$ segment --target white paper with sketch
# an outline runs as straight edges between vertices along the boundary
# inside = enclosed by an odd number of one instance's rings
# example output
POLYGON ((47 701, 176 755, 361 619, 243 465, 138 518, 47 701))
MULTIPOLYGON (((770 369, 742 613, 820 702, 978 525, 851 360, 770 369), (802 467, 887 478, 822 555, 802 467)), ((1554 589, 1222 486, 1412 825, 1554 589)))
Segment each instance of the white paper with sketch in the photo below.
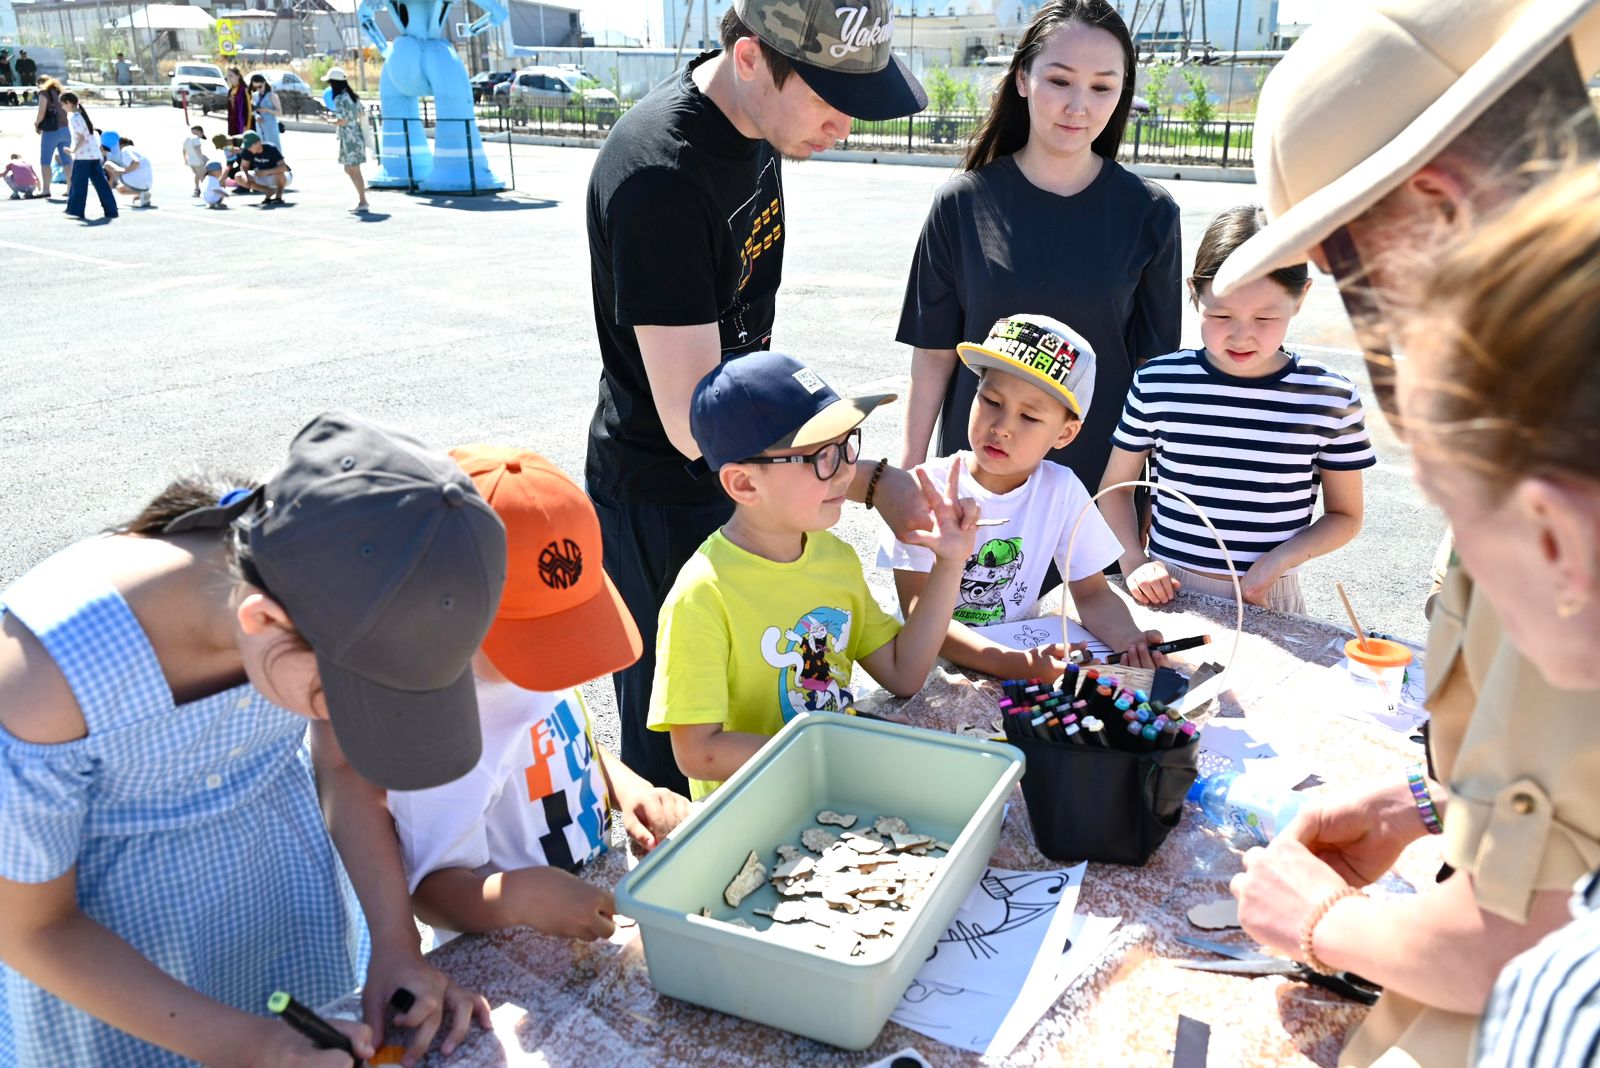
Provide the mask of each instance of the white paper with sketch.
POLYGON ((1019 872, 990 868, 968 897, 891 1018, 910 1029, 956 1047, 982 1053, 999 1041, 1010 1039, 1002 1053, 1014 1046, 1059 994, 1097 956, 1118 920, 1099 921, 1086 940, 1073 937, 1085 918, 1073 915, 1086 864, 1074 868, 1039 872, 1019 872), (1056 991, 1046 1000, 1039 1000, 1046 990, 1056 991))
POLYGON ((1062 643, 1086 643, 1090 655, 1096 659, 1105 659, 1113 650, 1076 622, 1068 619, 1064 635, 1061 615, 1049 615, 1040 617, 975 627, 975 632, 1003 645, 1016 649, 1029 649, 1044 645, 1062 643))

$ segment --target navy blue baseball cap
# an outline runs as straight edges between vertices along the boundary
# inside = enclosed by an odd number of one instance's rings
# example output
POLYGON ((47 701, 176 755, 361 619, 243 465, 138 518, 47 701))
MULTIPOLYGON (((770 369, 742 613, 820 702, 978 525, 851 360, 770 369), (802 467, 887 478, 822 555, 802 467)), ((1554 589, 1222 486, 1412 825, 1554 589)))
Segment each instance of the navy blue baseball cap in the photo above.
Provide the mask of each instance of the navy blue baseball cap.
POLYGON ((857 427, 876 407, 896 399, 894 393, 843 398, 809 367, 790 355, 762 351, 725 361, 699 381, 691 399, 690 426, 703 457, 688 466, 697 475, 757 456, 765 451, 824 444, 857 427))

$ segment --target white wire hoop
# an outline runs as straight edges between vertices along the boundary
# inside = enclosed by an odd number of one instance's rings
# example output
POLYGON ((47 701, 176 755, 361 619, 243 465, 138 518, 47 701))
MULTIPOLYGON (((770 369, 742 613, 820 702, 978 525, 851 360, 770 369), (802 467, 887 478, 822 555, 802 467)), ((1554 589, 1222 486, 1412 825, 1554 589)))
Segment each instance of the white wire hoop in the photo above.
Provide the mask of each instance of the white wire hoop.
MULTIPOLYGON (((1104 487, 1092 496, 1075 521, 1070 532, 1066 557, 1070 571, 1073 550, 1082 522, 1091 509, 1096 509, 1099 498, 1118 490, 1145 487, 1157 492, 1170 494, 1183 502, 1197 515, 1216 541, 1227 566, 1235 597, 1236 619, 1233 642, 1222 672, 1217 678, 1218 702, 1235 663, 1242 634, 1244 614, 1244 603, 1238 574, 1228 548, 1212 522, 1192 499, 1181 491, 1146 480, 1131 480, 1104 487)), ((1061 611, 1064 637, 1067 632, 1066 598, 1063 598, 1061 611)), ((1065 574, 1062 581, 1071 581, 1065 574)))

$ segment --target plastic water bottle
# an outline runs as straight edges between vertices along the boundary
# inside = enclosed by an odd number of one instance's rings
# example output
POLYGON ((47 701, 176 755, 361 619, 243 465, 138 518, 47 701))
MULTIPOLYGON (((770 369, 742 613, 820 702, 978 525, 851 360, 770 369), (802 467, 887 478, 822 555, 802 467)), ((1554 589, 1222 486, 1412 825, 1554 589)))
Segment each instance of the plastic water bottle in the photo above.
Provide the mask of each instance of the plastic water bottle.
POLYGON ((1265 845, 1291 822, 1306 802, 1303 795, 1286 789, 1266 775, 1228 771, 1197 780, 1187 795, 1188 799, 1197 802, 1208 821, 1238 837, 1248 839, 1259 845, 1265 845))

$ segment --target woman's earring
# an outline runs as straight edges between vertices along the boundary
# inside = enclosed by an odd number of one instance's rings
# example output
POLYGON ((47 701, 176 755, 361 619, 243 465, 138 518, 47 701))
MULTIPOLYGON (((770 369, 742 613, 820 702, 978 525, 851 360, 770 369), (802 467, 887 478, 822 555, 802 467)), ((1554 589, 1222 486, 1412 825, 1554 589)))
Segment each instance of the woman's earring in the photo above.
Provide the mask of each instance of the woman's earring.
POLYGON ((1571 593, 1565 593, 1557 595, 1555 608, 1558 618, 1565 620, 1575 617, 1585 606, 1587 598, 1571 593))

